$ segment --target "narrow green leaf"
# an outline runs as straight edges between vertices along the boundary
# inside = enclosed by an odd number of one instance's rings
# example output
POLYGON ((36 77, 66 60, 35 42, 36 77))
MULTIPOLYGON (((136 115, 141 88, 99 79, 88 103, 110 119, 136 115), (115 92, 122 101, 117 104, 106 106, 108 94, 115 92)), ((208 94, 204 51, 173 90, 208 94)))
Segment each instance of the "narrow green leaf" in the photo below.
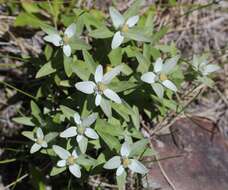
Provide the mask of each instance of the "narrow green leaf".
POLYGON ((92 73, 94 73, 95 69, 96 69, 97 65, 92 56, 87 50, 83 50, 83 56, 85 63, 89 65, 90 71, 92 73))
POLYGON ((5 164, 13 162, 17 161, 16 160, 15 158, 12 159, 0 160, 0 164, 5 164))
POLYGON ((33 101, 30 102, 31 110, 31 114, 40 122, 38 123, 42 123, 41 112, 41 111, 37 104, 33 101))
POLYGON ((26 137, 33 141, 35 140, 34 136, 34 132, 32 131, 23 131, 21 134, 26 137))
POLYGON ((76 111, 66 106, 62 105, 60 105, 60 109, 65 117, 70 120, 70 119, 74 117, 74 115, 76 112, 76 111))
POLYGON ((66 169, 66 167, 60 167, 62 168, 57 167, 53 167, 50 173, 50 176, 54 176, 59 174, 65 171, 66 169))
POLYGON ((55 72, 56 72, 56 69, 53 68, 51 64, 51 62, 47 62, 49 63, 44 64, 37 73, 36 76, 36 78, 40 78, 46 76, 55 72))
POLYGON ((71 64, 73 61, 71 57, 68 57, 64 56, 64 69, 67 76, 68 77, 70 77, 72 74, 73 73, 72 70, 71 64))
POLYGON ((25 117, 14 117, 12 120, 17 123, 20 124, 28 126, 35 126, 35 124, 31 121, 32 119, 32 117, 27 117, 23 116, 25 117))
POLYGON ((89 32, 89 36, 90 36, 96 39, 102 39, 109 38, 113 36, 113 32, 112 32, 106 27, 103 27, 96 29, 89 32))

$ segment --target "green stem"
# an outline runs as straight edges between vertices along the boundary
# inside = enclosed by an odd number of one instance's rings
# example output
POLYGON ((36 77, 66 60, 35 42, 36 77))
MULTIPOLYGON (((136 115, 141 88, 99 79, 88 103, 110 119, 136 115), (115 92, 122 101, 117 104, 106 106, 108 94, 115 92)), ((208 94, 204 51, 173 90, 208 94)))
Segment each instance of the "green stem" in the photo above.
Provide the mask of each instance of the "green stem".
POLYGON ((38 99, 34 96, 26 92, 24 92, 24 91, 19 89, 4 81, 0 81, 0 83, 1 83, 6 86, 8 86, 8 87, 13 89, 22 94, 24 94, 24 95, 29 97, 35 100, 36 100, 38 99))

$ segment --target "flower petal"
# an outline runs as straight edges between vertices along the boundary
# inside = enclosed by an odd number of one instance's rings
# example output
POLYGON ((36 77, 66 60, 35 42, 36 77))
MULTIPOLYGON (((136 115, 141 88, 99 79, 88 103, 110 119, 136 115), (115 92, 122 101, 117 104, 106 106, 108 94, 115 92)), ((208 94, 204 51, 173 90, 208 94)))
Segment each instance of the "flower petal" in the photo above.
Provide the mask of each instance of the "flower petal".
POLYGON ((118 168, 121 164, 121 160, 120 156, 115 156, 113 157, 109 160, 107 161, 103 167, 106 169, 113 169, 118 168))
POLYGON ((111 105, 110 105, 109 101, 104 98, 102 98, 100 105, 101 108, 103 112, 104 112, 107 117, 111 117, 112 115, 111 105))
POLYGON ((122 65, 118 65, 120 66, 116 66, 115 68, 111 69, 112 70, 108 72, 103 76, 102 83, 107 84, 109 84, 113 78, 120 74, 122 67, 122 65))
POLYGON ((118 93, 116 93, 110 89, 105 89, 104 92, 103 92, 106 97, 119 104, 123 102, 121 100, 120 97, 116 94, 118 93))
POLYGON ((31 148, 30 151, 31 155, 32 154, 40 150, 41 149, 41 145, 40 145, 36 143, 34 143, 31 148))
POLYGON ((37 128, 36 133, 37 138, 42 139, 44 138, 44 135, 42 130, 39 126, 39 128, 37 128))
POLYGON ((69 170, 75 177, 80 178, 81 176, 80 166, 76 164, 72 165, 70 165, 69 168, 69 170))
POLYGON ((84 135, 77 135, 76 140, 78 143, 82 140, 83 136, 84 135))
POLYGON ((87 126, 88 127, 93 124, 96 120, 98 115, 97 113, 92 113, 92 114, 82 120, 82 126, 87 126))
POLYGON ((61 44, 62 39, 59 34, 50 34, 52 35, 48 35, 44 37, 44 40, 51 43, 56 46, 60 46, 61 44))
POLYGON ((173 91, 177 91, 177 88, 174 83, 169 80, 166 80, 161 83, 167 88, 173 91))
POLYGON ((66 165, 66 160, 60 160, 57 162, 57 166, 60 167, 65 167, 66 165))
POLYGON ((122 43, 124 39, 124 36, 122 36, 120 31, 119 31, 115 33, 112 40, 111 47, 113 49, 115 49, 119 47, 122 43))
POLYGON ((54 151, 61 159, 65 160, 72 154, 68 153, 70 152, 61 147, 57 145, 53 145, 52 147, 54 151))
POLYGON ((130 153, 131 149, 129 143, 128 142, 124 142, 121 147, 121 148, 120 152, 121 156, 125 156, 128 157, 130 153))
POLYGON ((151 85, 154 91, 159 98, 163 98, 164 92, 164 88, 161 84, 157 83, 155 83, 151 84, 151 85))
POLYGON ((117 168, 116 175, 118 176, 122 175, 125 170, 123 166, 121 165, 117 168))
POLYGON ((146 72, 148 73, 144 73, 141 77, 141 80, 144 82, 151 84, 155 82, 156 75, 152 72, 146 72))
POLYGON ((129 27, 131 28, 132 27, 136 25, 139 20, 139 16, 137 15, 135 16, 133 16, 128 19, 126 23, 128 26, 129 27))
POLYGON ((70 45, 64 45, 63 47, 63 51, 66 56, 69 57, 71 54, 71 49, 70 45))
POLYGON ((45 141, 44 140, 41 144, 41 145, 43 148, 47 148, 48 146, 47 142, 45 141))
POLYGON ((173 70, 177 63, 180 57, 179 56, 179 55, 176 56, 166 60, 164 64, 162 69, 162 73, 168 74, 169 73, 173 70))
POLYGON ((95 78, 95 82, 97 83, 102 81, 103 75, 103 69, 102 65, 98 65, 95 72, 94 76, 95 78))
POLYGON ((95 105, 98 106, 100 105, 102 98, 103 97, 99 94, 97 94, 95 100, 95 105))
POLYGON ((92 139, 98 139, 99 137, 95 130, 91 128, 86 128, 85 133, 86 136, 92 139))
POLYGON ((146 174, 148 171, 148 170, 142 163, 137 160, 133 159, 129 160, 131 161, 130 165, 128 166, 133 172, 142 174, 146 174))
POLYGON ((74 120, 76 124, 80 125, 82 123, 80 115, 76 112, 74 115, 74 120))
POLYGON ((64 33, 66 35, 67 35, 68 38, 70 38, 75 34, 76 30, 76 25, 77 24, 73 23, 67 27, 64 33))
POLYGON ((90 81, 85 81, 83 82, 79 82, 75 84, 76 89, 77 89, 82 92, 87 94, 91 94, 94 93, 94 89, 96 86, 94 82, 90 81))
POLYGON ((72 155, 74 158, 78 158, 78 154, 77 154, 76 150, 73 150, 72 155))
POLYGON ((203 75, 207 75, 211 73, 219 70, 221 68, 217 65, 213 64, 209 64, 204 67, 203 75))
POLYGON ((112 7, 109 8, 109 13, 111 17, 111 19, 115 28, 117 29, 118 28, 124 24, 124 18, 120 13, 119 11, 112 7))
POLYGON ((75 127, 70 127, 68 128, 62 132, 60 133, 60 137, 65 138, 73 137, 77 135, 77 128, 75 127))
POLYGON ((81 139, 80 140, 79 142, 78 140, 78 144, 80 149, 83 154, 86 152, 88 143, 88 139, 82 135, 81 139))
POLYGON ((154 66, 154 72, 157 73, 161 71, 162 71, 163 64, 163 60, 160 58, 158 58, 155 63, 154 66))

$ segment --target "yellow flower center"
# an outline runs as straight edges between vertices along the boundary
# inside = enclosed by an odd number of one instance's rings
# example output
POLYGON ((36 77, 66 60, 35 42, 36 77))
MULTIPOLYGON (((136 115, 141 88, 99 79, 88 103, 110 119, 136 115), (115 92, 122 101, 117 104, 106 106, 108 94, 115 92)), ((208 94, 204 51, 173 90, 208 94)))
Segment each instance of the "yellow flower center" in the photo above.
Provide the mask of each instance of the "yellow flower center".
POLYGON ((129 28, 126 23, 122 28, 122 32, 128 32, 129 28))
POLYGON ((78 133, 80 134, 84 134, 85 130, 85 128, 81 126, 79 126, 78 129, 78 133))
POLYGON ((97 89, 99 93, 103 93, 103 91, 107 88, 105 87, 107 86, 102 83, 98 83, 97 85, 97 89))
POLYGON ((160 74, 159 78, 160 78, 161 81, 164 81, 168 79, 166 75, 164 74, 160 74))
POLYGON ((108 65, 107 65, 105 69, 105 73, 106 73, 112 70, 112 66, 110 64, 108 65))
POLYGON ((68 44, 70 39, 67 35, 64 35, 63 40, 64 44, 68 44))
POLYGON ((76 160, 73 156, 69 156, 67 159, 67 163, 68 165, 72 165, 75 164, 76 160))
POLYGON ((122 162, 124 167, 128 167, 128 165, 132 162, 127 158, 123 158, 122 162))
POLYGON ((41 145, 44 141, 42 138, 38 138, 36 141, 37 144, 41 145))

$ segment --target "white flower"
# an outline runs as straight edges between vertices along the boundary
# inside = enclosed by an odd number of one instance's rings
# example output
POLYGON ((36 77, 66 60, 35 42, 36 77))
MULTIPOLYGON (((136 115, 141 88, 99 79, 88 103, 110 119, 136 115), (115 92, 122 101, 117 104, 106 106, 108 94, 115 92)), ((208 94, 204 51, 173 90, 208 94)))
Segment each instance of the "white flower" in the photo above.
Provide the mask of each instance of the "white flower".
POLYGON ((208 62, 205 58, 204 56, 200 57, 194 56, 193 59, 193 69, 198 72, 204 76, 206 76, 210 74, 219 70, 221 68, 218 65, 214 64, 208 64, 208 62))
POLYGON ((32 146, 30 150, 30 152, 31 154, 36 152, 40 150, 42 148, 47 148, 47 145, 48 147, 46 140, 45 142, 45 138, 43 132, 41 128, 37 128, 36 133, 36 137, 31 140, 35 141, 35 142, 32 146))
POLYGON ((139 20, 139 16, 138 15, 134 16, 131 17, 126 20, 119 12, 119 11, 112 7, 110 7, 109 12, 114 26, 117 31, 114 35, 111 46, 113 50, 114 49, 117 48, 121 45, 124 40, 124 38, 123 33, 128 31, 128 30, 136 25, 139 20))
POLYGON ((75 137, 76 135, 76 139, 79 145, 79 147, 82 153, 85 153, 87 148, 88 141, 87 137, 93 139, 98 139, 99 137, 97 133, 96 133, 94 129, 90 128, 91 125, 95 122, 97 118, 97 114, 95 113, 94 113, 90 115, 86 118, 81 119, 80 115, 77 113, 75 113, 74 118, 74 120, 77 125, 77 127, 70 127, 61 133, 60 132, 60 137, 64 138, 75 137))
POLYGON ((115 156, 113 157, 105 163, 104 168, 107 169, 117 169, 116 174, 118 176, 122 175, 126 168, 128 168, 132 171, 136 173, 145 174, 148 172, 147 168, 140 162, 138 160, 134 159, 130 159, 129 156, 131 151, 130 146, 126 141, 124 144, 123 142, 120 152, 120 156, 115 156))
POLYGON ((57 32, 55 32, 51 33, 44 37, 44 40, 51 43, 56 46, 62 46, 64 54, 68 57, 71 55, 71 47, 69 43, 71 38, 75 35, 76 30, 76 26, 73 22, 70 26, 68 26, 64 32, 64 35, 62 36, 57 32))
POLYGON ((95 93, 96 94, 95 103, 96 106, 99 106, 101 103, 103 95, 109 99, 119 104, 122 102, 120 98, 113 90, 109 89, 107 85, 108 85, 115 76, 119 74, 121 70, 120 67, 121 66, 118 66, 110 71, 103 75, 103 67, 100 65, 97 66, 94 76, 95 82, 95 83, 91 81, 87 81, 81 82, 76 83, 75 86, 78 90, 87 94, 91 94, 95 93))
POLYGON ((162 98, 164 93, 164 87, 176 92, 177 90, 177 88, 173 82, 169 80, 167 75, 168 75, 170 71, 174 68, 179 58, 180 57, 176 57, 169 59, 163 64, 163 60, 160 58, 157 59, 154 65, 154 72, 149 72, 145 73, 141 76, 141 80, 151 85, 153 89, 158 96, 158 97, 162 98))
POLYGON ((68 151, 57 145, 53 145, 53 148, 54 152, 62 159, 58 161, 57 164, 58 167, 68 167, 70 172, 76 177, 79 178, 81 177, 81 170, 80 172, 81 167, 77 164, 77 160, 78 156, 76 151, 74 149, 72 153, 71 153, 68 151))

